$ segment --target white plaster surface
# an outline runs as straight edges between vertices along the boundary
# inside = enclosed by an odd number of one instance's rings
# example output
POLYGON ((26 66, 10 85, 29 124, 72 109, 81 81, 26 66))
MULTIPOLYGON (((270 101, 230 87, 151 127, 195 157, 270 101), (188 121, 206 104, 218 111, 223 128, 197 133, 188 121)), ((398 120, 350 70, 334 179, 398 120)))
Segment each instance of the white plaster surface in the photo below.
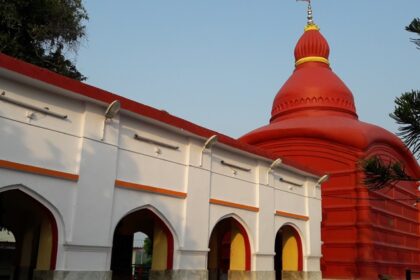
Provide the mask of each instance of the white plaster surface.
POLYGON ((52 170, 79 175, 78 181, 71 181, 23 172, 10 169, 0 168, 0 192, 14 188, 25 191, 50 209, 58 224, 58 247, 56 279, 110 279, 110 262, 114 229, 119 221, 128 214, 139 209, 147 208, 156 213, 168 227, 174 236, 174 270, 181 271, 178 275, 196 275, 200 280, 207 267, 207 254, 210 235, 217 222, 224 218, 232 217, 242 224, 249 236, 251 251, 251 270, 262 272, 248 275, 272 275, 275 234, 282 225, 291 225, 297 229, 303 241, 304 271, 320 271, 320 260, 321 241, 320 237, 321 205, 319 188, 315 188, 316 178, 300 171, 293 172, 283 167, 267 172, 272 161, 217 143, 211 150, 201 151, 206 139, 123 110, 106 124, 105 137, 102 141, 104 114, 107 104, 82 98, 75 94, 41 90, 38 83, 23 85, 16 79, 4 78, 0 71, 0 89, 17 99, 68 114, 68 119, 64 120, 36 113, 34 119, 27 119, 28 110, 0 100, 0 159, 52 170), (167 190, 185 193, 186 199, 114 186, 116 179, 167 190), (180 147, 176 150, 134 139, 134 133, 180 147), (209 203, 212 198, 236 204, 258 208, 257 212, 209 203), (310 220, 306 221, 275 215, 276 210, 308 216, 310 220), (302 183, 302 187, 292 187, 279 181, 280 177, 302 183), (221 164, 221 160, 250 170, 246 171, 221 164))

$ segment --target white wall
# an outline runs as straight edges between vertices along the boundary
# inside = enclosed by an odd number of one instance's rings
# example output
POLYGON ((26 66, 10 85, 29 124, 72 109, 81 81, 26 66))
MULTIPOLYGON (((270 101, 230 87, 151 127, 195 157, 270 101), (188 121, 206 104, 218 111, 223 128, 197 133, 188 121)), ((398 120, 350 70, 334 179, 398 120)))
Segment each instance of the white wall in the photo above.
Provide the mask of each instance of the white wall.
POLYGON ((109 270, 113 233, 118 222, 129 213, 142 208, 150 209, 163 219, 173 233, 175 246, 174 269, 206 269, 208 245, 211 232, 217 222, 226 217, 234 217, 243 225, 249 235, 252 257, 252 270, 273 270, 274 243, 277 230, 284 224, 293 225, 301 235, 303 242, 305 270, 318 271, 321 246, 320 233, 321 209, 319 189, 316 185, 316 177, 285 167, 268 172, 271 160, 237 150, 220 143, 203 153, 201 165, 201 150, 205 139, 170 128, 166 125, 123 111, 115 118, 106 122, 105 139, 101 142, 106 104, 86 100, 38 89, 32 84, 27 85, 0 77, 0 92, 5 90, 6 96, 68 115, 66 121, 5 102, 0 101, 0 159, 21 164, 78 175, 77 182, 0 167, 0 192, 14 187, 26 191, 46 205, 58 220, 59 242, 57 270, 109 270), (116 180, 184 193, 187 197, 176 197, 114 186, 116 180), (180 147, 175 150, 136 140, 134 134, 180 147), (275 215, 276 210, 309 217, 309 221, 283 216, 275 215), (209 203, 210 198, 235 204, 228 206, 209 203), (297 186, 280 181, 280 177, 303 185, 297 186), (222 165, 221 160, 248 170, 222 165), (258 210, 240 209, 233 205, 237 204, 258 210))

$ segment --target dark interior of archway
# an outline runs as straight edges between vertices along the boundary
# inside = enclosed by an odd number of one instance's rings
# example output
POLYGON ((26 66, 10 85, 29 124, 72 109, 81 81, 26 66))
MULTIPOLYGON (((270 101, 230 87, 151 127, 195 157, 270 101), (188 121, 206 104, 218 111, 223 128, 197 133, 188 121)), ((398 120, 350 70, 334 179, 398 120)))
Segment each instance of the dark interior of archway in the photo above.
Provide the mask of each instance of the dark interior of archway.
POLYGON ((4 263, 3 276, 8 275, 7 279, 20 280, 33 278, 33 272, 37 266, 37 262, 41 229, 41 225, 43 221, 50 221, 52 215, 47 209, 34 199, 21 191, 17 190, 11 190, 0 193, 0 226, 12 232, 16 240, 14 252, 7 252, 11 255, 11 259, 4 263), (23 242, 25 235, 30 237, 28 246, 27 243, 23 249, 23 242))
MULTIPOLYGON (((152 244, 153 244, 153 234, 156 223, 158 223, 158 219, 154 213, 147 209, 143 209, 135 212, 128 215, 119 222, 114 233, 112 255, 111 260, 112 280, 131 280, 133 274, 132 261, 134 233, 141 232, 145 234, 149 237, 152 244)), ((143 275, 139 280, 147 279, 147 275, 143 275)))
POLYGON ((227 279, 227 275, 229 270, 230 264, 230 260, 231 238, 232 228, 236 222, 233 218, 228 218, 219 222, 214 228, 212 232, 210 237, 208 259, 208 265, 209 279, 212 280, 227 279))
POLYGON ((16 257, 16 244, 13 240, 14 236, 10 229, 3 227, 0 230, 3 236, 8 238, 2 238, 0 241, 0 280, 8 280, 13 277, 12 274, 12 269, 14 266, 14 261, 16 257), (12 236, 13 238, 10 238, 12 236))
POLYGON ((276 276, 276 280, 278 280, 282 279, 283 262, 282 258, 283 244, 283 238, 282 231, 281 229, 277 232, 275 242, 275 251, 274 264, 276 276))

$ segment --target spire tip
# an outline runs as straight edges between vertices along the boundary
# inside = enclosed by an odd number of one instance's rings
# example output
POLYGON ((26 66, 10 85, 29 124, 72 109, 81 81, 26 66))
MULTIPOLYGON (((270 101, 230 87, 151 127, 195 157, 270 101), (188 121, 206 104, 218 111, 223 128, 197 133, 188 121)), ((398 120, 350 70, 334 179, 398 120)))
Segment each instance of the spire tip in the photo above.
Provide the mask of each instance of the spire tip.
POLYGON ((298 1, 303 1, 308 3, 307 14, 307 26, 305 27, 305 31, 308 30, 319 29, 315 23, 314 24, 312 8, 311 4, 311 0, 295 0, 298 1))
POLYGON ((314 25, 313 16, 312 8, 311 3, 311 2, 312 1, 308 0, 307 18, 307 24, 310 25, 314 25))

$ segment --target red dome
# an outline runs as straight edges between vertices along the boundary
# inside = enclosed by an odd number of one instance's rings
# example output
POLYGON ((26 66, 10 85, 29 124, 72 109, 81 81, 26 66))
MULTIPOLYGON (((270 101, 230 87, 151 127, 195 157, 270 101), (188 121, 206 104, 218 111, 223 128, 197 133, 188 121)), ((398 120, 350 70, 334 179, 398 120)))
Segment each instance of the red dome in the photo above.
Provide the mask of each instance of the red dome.
POLYGON ((332 70, 329 66, 328 58, 329 54, 329 47, 327 42, 315 25, 309 27, 304 33, 298 42, 295 49, 296 69, 277 94, 273 102, 271 122, 276 121, 285 117, 290 117, 290 114, 300 111, 311 111, 315 110, 320 111, 334 111, 342 113, 353 118, 357 118, 353 96, 350 90, 332 70))
POLYGON ((299 40, 295 48, 294 54, 295 56, 295 60, 298 61, 303 58, 308 57, 322 57, 328 60, 330 50, 328 43, 321 33, 320 33, 318 28, 315 27, 304 32, 304 33, 299 40))
POLYGON ((375 143, 386 143, 406 156, 406 162, 416 162, 397 136, 379 127, 359 121, 357 116, 352 93, 340 78, 331 70, 328 59, 329 51, 328 43, 319 31, 318 27, 314 24, 308 24, 304 33, 299 40, 295 49, 296 67, 292 74, 276 95, 273 103, 270 124, 255 130, 241 137, 241 141, 258 146, 275 141, 281 141, 285 139, 295 139, 299 138, 312 139, 322 139, 328 142, 339 143, 347 147, 351 147, 365 151, 375 143))
POLYGON ((295 112, 305 110, 322 110, 335 111, 344 113, 350 117, 357 118, 357 116, 352 93, 336 74, 335 75, 328 65, 318 62, 308 62, 296 67, 294 72, 279 91, 276 96, 273 103, 271 122, 275 120, 295 112))
POLYGON ((270 124, 255 130, 241 137, 240 140, 249 144, 260 146, 289 139, 318 139, 366 151, 376 143, 386 143, 403 154, 407 163, 415 167, 416 172, 420 172, 415 160, 398 137, 391 133, 379 127, 359 121, 357 116, 352 93, 340 78, 331 70, 328 59, 329 51, 328 43, 319 31, 318 26, 309 24, 299 40, 295 49, 296 68, 290 77, 276 95, 273 103, 270 124))

